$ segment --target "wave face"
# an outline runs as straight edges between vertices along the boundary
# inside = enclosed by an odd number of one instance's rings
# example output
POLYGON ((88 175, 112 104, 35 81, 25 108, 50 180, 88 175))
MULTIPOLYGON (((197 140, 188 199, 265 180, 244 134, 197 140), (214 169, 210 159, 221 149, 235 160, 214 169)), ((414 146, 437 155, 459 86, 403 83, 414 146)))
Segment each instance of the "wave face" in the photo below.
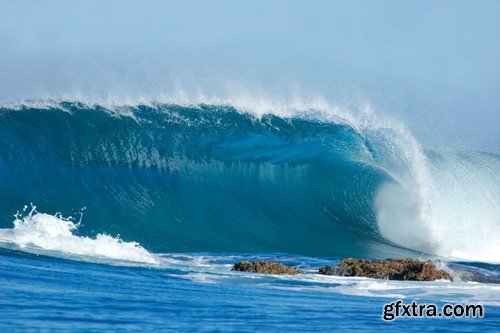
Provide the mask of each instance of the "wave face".
POLYGON ((340 117, 305 116, 308 112, 285 116, 244 113, 232 106, 207 105, 185 106, 170 104, 139 105, 110 108, 74 102, 59 102, 45 105, 23 105, 0 108, 0 227, 12 228, 12 215, 21 207, 31 202, 37 205, 39 211, 72 214, 85 207, 84 219, 76 237, 93 237, 105 234, 119 235, 123 242, 135 240, 152 252, 194 252, 199 251, 282 252, 313 255, 360 256, 371 257, 408 255, 409 250, 476 260, 499 261, 500 183, 498 179, 500 160, 498 155, 475 152, 457 153, 423 152, 418 144, 402 126, 393 123, 366 121, 355 124, 340 117))

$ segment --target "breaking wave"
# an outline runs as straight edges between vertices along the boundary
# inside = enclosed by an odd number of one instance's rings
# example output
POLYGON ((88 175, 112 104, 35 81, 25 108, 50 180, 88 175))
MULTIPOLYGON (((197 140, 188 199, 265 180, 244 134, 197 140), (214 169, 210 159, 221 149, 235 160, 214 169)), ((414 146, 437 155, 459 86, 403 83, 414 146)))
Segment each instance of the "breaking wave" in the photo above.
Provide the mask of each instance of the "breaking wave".
POLYGON ((0 229, 0 243, 11 248, 39 254, 54 255, 63 255, 67 257, 93 261, 101 259, 137 263, 157 264, 158 260, 136 242, 126 242, 106 234, 98 234, 95 238, 81 237, 74 234, 79 225, 70 219, 66 219, 59 215, 51 215, 37 212, 35 206, 27 215, 16 214, 13 229, 0 229))
POLYGON ((401 123, 379 119, 369 112, 356 114, 311 108, 282 112, 242 109, 232 105, 139 104, 110 107, 65 101, 0 106, 0 228, 1 241, 82 255, 93 255, 140 262, 154 262, 154 258, 145 248, 153 252, 193 252, 197 251, 280 252, 312 255, 382 257, 424 253, 481 261, 500 262, 499 234, 500 208, 499 155, 478 152, 445 152, 424 150, 401 123), (43 212, 70 214, 86 206, 84 222, 79 226, 56 215, 33 213, 12 222, 12 213, 31 201, 43 212))

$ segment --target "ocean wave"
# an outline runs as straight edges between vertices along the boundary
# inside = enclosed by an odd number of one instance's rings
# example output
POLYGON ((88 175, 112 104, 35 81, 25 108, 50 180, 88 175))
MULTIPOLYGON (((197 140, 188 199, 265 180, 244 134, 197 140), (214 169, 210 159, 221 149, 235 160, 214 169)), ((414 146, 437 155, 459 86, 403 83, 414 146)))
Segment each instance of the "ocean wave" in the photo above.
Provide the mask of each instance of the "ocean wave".
POLYGON ((54 101, 6 105, 0 108, 0 227, 9 228, 11 213, 28 202, 35 202, 43 211, 68 213, 86 206, 86 223, 78 229, 84 237, 94 237, 99 233, 120 234, 121 239, 138 242, 153 252, 192 251, 283 252, 312 255, 381 257, 410 255, 414 251, 452 257, 498 262, 499 181, 496 175, 500 163, 497 155, 474 152, 464 153, 446 153, 423 150, 404 125, 364 114, 357 116, 343 112, 294 108, 294 112, 246 111, 231 105, 196 104, 186 105, 152 103, 111 107, 72 101, 54 101))

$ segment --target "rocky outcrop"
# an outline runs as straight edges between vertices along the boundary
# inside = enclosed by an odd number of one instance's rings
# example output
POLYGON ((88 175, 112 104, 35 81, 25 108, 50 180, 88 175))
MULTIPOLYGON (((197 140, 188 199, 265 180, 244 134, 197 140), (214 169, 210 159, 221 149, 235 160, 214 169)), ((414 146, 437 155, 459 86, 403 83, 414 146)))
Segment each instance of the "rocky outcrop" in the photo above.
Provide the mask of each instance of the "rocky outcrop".
POLYGON ((318 274, 325 275, 345 276, 345 270, 337 266, 333 266, 327 265, 320 268, 319 267, 318 274))
POLYGON ((325 266, 319 269, 318 273, 325 275, 354 276, 394 280, 413 281, 432 281, 442 279, 453 280, 451 275, 443 270, 439 270, 433 262, 429 261, 424 261, 408 258, 402 259, 368 260, 348 258, 339 262, 337 266, 325 266))
POLYGON ((258 273, 267 274, 278 274, 285 275, 283 274, 294 275, 302 272, 296 269, 276 262, 258 261, 251 262, 245 261, 235 263, 231 271, 241 271, 258 273))

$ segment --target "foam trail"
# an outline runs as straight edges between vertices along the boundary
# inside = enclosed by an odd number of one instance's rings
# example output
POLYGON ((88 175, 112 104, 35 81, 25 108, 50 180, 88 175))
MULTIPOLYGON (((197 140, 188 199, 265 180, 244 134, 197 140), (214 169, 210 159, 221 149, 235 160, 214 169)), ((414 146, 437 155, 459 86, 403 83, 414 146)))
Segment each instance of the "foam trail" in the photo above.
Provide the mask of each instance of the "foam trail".
POLYGON ((12 245, 26 252, 43 253, 64 257, 68 255, 82 256, 91 261, 95 259, 99 260, 106 259, 116 260, 139 263, 157 264, 158 260, 154 256, 142 247, 137 242, 125 242, 117 238, 104 234, 98 234, 94 239, 89 237, 81 237, 74 234, 78 227, 73 221, 64 218, 57 214, 51 215, 37 212, 34 207, 28 215, 23 217, 16 215, 13 229, 0 229, 0 243, 4 243, 12 245))

